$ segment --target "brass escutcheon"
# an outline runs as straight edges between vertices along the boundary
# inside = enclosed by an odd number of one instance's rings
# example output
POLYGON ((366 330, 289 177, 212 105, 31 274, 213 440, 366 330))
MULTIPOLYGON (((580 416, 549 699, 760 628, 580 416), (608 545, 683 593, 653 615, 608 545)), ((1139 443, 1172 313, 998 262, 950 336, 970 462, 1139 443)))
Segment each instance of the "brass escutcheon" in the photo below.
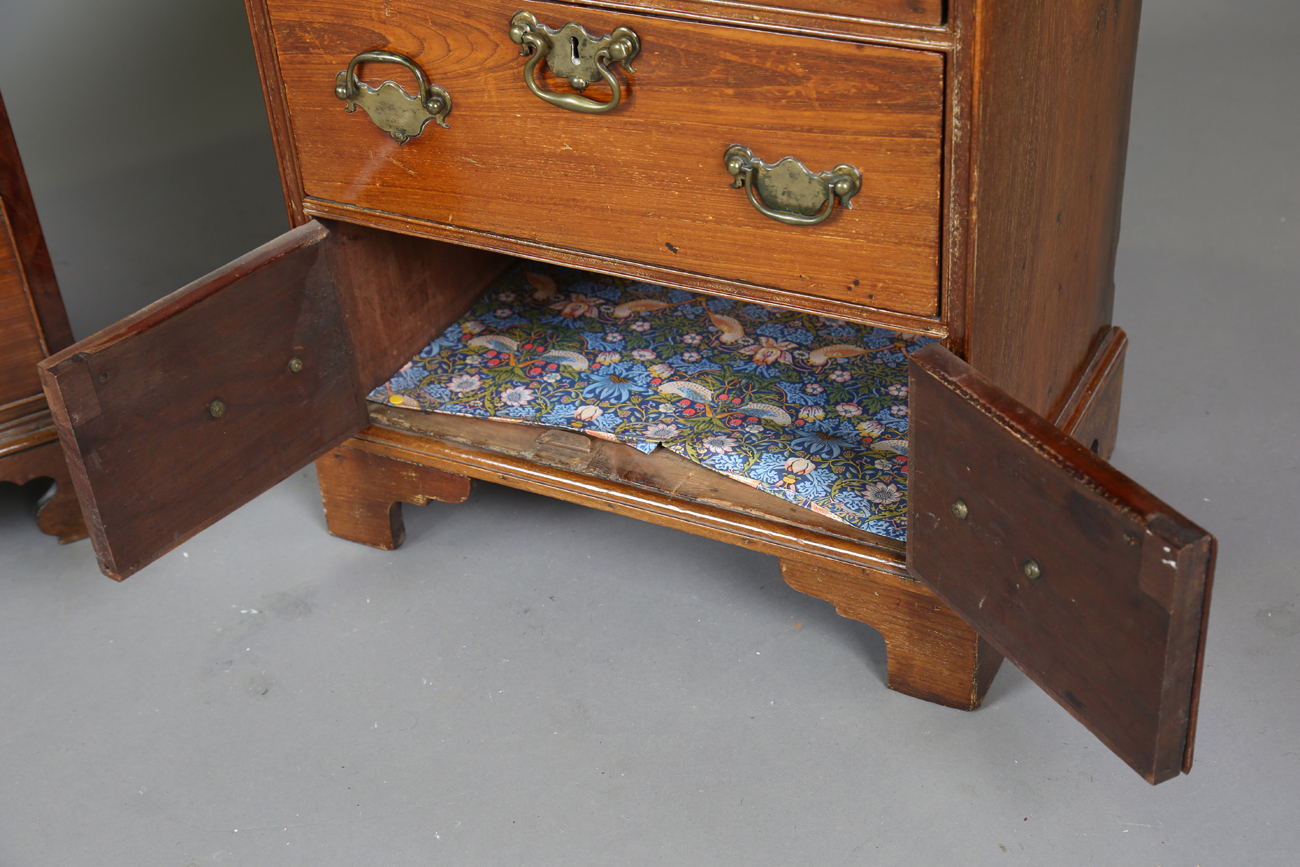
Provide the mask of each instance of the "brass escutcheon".
POLYGON ((451 98, 443 88, 428 83, 421 69, 411 59, 393 51, 376 50, 358 53, 344 70, 336 75, 335 95, 346 102, 345 111, 354 112, 357 106, 362 107, 377 126, 387 132, 399 144, 403 144, 410 138, 420 135, 426 123, 432 120, 445 129, 449 128, 446 119, 451 110, 451 98), (355 74, 356 67, 363 62, 376 62, 397 64, 406 68, 416 77, 420 92, 414 97, 395 82, 386 80, 379 88, 373 88, 358 79, 355 74))
POLYGON ((571 21, 556 31, 540 23, 532 13, 520 10, 511 18, 509 32, 510 39, 521 46, 521 56, 530 56, 524 68, 525 82, 530 91, 547 103, 579 113, 596 114, 613 111, 621 102, 621 86, 607 67, 613 63, 621 63, 626 72, 636 72, 629 63, 640 53, 639 37, 628 27, 618 27, 608 36, 594 37, 580 24, 571 21), (544 57, 551 72, 566 79, 572 88, 581 93, 597 79, 603 80, 613 93, 611 99, 603 103, 574 94, 563 94, 546 91, 536 82, 535 69, 544 57))
POLYGON ((732 188, 744 188, 753 207, 765 216, 788 225, 811 226, 827 221, 838 204, 851 209, 851 198, 861 190, 862 182, 861 173, 854 166, 842 164, 829 171, 814 174, 795 158, 789 155, 771 166, 756 158, 750 148, 737 144, 729 147, 724 154, 724 163, 728 172, 735 177, 732 188))

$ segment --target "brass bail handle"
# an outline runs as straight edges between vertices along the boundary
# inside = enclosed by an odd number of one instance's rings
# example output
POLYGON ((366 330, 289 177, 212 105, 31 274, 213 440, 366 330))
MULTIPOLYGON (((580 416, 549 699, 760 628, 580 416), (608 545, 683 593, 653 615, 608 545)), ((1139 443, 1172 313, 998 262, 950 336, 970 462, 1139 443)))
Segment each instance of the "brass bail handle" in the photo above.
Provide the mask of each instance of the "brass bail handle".
POLYGON ((829 171, 815 174, 793 157, 788 156, 771 166, 756 158, 748 147, 733 144, 724 154, 724 163, 728 172, 736 178, 731 187, 745 189, 750 203, 761 214, 786 225, 813 226, 825 222, 839 205, 852 209, 851 198, 861 190, 862 181, 859 169, 850 165, 840 165, 829 171))
POLYGON ((436 85, 430 85, 420 67, 411 59, 399 53, 386 50, 372 50, 362 52, 353 57, 346 69, 336 76, 335 96, 346 102, 346 111, 353 112, 359 104, 376 124, 400 144, 421 133, 425 124, 432 120, 445 129, 449 128, 446 119, 451 110, 451 99, 447 91, 436 85), (394 81, 387 81, 378 88, 373 88, 358 79, 355 74, 357 66, 367 62, 398 64, 411 72, 418 84, 418 93, 413 97, 394 81))
POLYGON ((557 31, 539 23, 532 13, 520 11, 511 18, 509 34, 511 40, 521 46, 521 55, 530 56, 524 68, 525 83, 531 92, 548 103, 571 111, 587 114, 600 114, 612 111, 621 103, 621 85, 608 68, 611 63, 621 63, 628 73, 636 72, 629 63, 639 54, 640 45, 638 36, 628 27, 618 27, 608 36, 594 37, 580 24, 571 21, 557 31), (552 72, 567 79, 570 85, 581 94, 598 76, 611 89, 611 99, 603 103, 575 94, 554 93, 543 89, 536 81, 535 69, 543 58, 552 72))

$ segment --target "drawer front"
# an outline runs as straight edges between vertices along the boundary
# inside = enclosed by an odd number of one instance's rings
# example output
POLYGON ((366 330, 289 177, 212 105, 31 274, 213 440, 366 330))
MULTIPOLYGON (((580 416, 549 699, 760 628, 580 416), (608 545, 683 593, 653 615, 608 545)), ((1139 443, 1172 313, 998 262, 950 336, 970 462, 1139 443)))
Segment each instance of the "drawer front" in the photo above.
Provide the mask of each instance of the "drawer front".
MULTIPOLYGON (((508 38, 509 24, 520 2, 394 2, 357 7, 356 3, 274 0, 269 9, 305 196, 426 221, 435 235, 438 225, 474 230, 757 286, 914 315, 934 316, 938 311, 943 83, 942 57, 932 53, 774 34, 538 2, 525 8, 552 29, 576 19, 597 36, 630 26, 642 42, 631 73, 612 67, 624 90, 621 104, 609 114, 581 114, 551 105, 529 92, 518 47, 508 38), (334 92, 335 78, 356 54, 378 48, 409 56, 453 101, 446 130, 431 123, 401 146, 360 111, 349 114, 334 92), (722 154, 735 143, 769 164, 791 155, 816 173, 847 163, 860 170, 863 185, 851 203, 818 226, 787 226, 755 211, 743 190, 733 188, 722 154)), ((393 64, 362 64, 358 77, 374 86, 389 78, 415 90, 413 75, 393 64)), ((568 84, 538 69, 542 89, 567 93, 568 84)), ((585 94, 598 102, 609 98, 609 89, 597 83, 585 94)))

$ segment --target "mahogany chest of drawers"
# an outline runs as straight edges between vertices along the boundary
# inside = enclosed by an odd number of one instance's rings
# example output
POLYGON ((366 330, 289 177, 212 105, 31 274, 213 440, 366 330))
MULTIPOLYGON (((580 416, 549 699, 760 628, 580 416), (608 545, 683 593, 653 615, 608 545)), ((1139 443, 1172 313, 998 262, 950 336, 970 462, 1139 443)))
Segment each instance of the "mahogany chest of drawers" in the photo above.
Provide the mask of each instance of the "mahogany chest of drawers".
POLYGON ((1139 4, 1096 0, 768 0, 575 0, 571 2, 247 0, 293 229, 276 241, 46 361, 42 373, 103 569, 120 580, 312 460, 316 459, 331 532, 387 548, 401 543, 400 502, 464 499, 472 478, 501 482, 739 543, 779 556, 787 582, 882 630, 888 647, 890 687, 957 707, 977 707, 1004 653, 1152 783, 1190 768, 1214 540, 1106 464, 1117 422, 1125 336, 1109 323, 1139 4), (909 533, 906 545, 848 527, 724 479, 699 479, 670 454, 646 454, 577 434, 368 406, 364 397, 468 307, 516 256, 939 338, 911 359, 909 533))

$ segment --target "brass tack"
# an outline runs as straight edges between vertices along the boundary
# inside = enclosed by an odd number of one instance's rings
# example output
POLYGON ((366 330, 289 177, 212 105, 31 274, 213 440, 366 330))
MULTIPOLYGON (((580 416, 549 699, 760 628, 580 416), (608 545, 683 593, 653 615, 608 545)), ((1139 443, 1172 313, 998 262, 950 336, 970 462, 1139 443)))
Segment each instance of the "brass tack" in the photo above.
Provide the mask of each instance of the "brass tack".
POLYGON ((207 409, 210 416, 215 419, 220 418, 226 413, 226 405, 219 398, 210 402, 207 409))
POLYGON ((303 370, 305 365, 303 359, 297 356, 293 356, 288 363, 288 370, 293 373, 298 373, 303 370))
POLYGON ((952 504, 951 509, 954 515, 960 520, 964 520, 968 517, 969 511, 967 505, 963 500, 957 499, 952 504))
POLYGON ((1041 569, 1036 560, 1030 559, 1024 565, 1023 570, 1026 577, 1032 580, 1038 579, 1041 575, 1041 569))

